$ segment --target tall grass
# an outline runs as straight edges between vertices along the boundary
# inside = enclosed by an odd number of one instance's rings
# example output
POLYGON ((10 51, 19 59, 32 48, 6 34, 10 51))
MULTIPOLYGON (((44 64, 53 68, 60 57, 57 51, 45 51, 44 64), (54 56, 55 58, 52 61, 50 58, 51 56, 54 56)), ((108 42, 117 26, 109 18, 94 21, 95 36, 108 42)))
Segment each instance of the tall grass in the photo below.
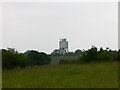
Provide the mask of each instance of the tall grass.
POLYGON ((51 66, 41 66, 29 67, 24 69, 18 68, 20 69, 8 70, 4 70, 3 73, 3 88, 117 88, 118 86, 118 63, 116 62, 102 62, 100 63, 80 64, 61 65, 51 66))

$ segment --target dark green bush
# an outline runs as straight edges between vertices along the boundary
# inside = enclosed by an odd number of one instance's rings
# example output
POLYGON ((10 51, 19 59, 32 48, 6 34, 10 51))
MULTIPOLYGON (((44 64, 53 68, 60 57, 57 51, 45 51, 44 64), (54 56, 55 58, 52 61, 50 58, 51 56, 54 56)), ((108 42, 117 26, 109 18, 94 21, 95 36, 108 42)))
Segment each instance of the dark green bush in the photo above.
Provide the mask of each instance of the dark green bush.
POLYGON ((86 51, 85 52, 82 56, 79 57, 79 61, 82 62, 95 62, 108 61, 113 61, 117 60, 119 54, 117 54, 117 51, 108 50, 108 48, 105 50, 102 49, 104 48, 100 48, 99 52, 96 47, 92 47, 92 48, 86 51))
POLYGON ((44 52, 40 53, 36 51, 32 51, 34 50, 29 51, 24 54, 20 53, 16 50, 12 48, 8 48, 6 51, 6 49, 2 49, 2 68, 5 69, 13 69, 19 67, 23 68, 27 66, 40 65, 45 65, 50 63, 50 59, 47 54, 43 53, 44 52))
POLYGON ((29 66, 29 64, 31 60, 22 54, 18 53, 15 49, 11 48, 8 48, 8 50, 2 49, 2 68, 5 69, 12 69, 18 67, 26 67, 28 64, 29 66))
POLYGON ((24 53, 24 54, 32 60, 32 65, 44 65, 49 64, 51 59, 48 57, 48 55, 42 52, 41 53, 37 51, 33 50, 28 50, 28 51, 24 53))

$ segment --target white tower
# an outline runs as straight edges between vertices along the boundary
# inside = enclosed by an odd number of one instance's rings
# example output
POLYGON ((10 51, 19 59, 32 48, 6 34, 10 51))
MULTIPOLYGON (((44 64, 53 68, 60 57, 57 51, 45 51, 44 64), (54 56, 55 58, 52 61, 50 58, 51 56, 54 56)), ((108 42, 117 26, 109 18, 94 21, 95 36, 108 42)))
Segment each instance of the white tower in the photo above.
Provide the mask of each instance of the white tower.
POLYGON ((60 39, 59 44, 59 50, 60 54, 63 54, 68 53, 68 41, 65 40, 67 39, 60 39))

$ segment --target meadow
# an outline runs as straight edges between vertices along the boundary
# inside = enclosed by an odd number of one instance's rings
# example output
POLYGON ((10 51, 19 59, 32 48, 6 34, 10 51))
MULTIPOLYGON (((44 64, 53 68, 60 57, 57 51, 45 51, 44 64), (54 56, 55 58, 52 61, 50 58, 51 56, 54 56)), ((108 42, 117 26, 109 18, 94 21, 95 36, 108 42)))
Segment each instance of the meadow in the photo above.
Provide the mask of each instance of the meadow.
POLYGON ((37 66, 24 68, 19 68, 11 70, 3 70, 2 76, 3 74, 2 80, 2 84, 3 88, 117 88, 118 86, 118 63, 114 61, 115 62, 102 62, 98 63, 80 64, 74 64, 56 65, 55 65, 37 66))

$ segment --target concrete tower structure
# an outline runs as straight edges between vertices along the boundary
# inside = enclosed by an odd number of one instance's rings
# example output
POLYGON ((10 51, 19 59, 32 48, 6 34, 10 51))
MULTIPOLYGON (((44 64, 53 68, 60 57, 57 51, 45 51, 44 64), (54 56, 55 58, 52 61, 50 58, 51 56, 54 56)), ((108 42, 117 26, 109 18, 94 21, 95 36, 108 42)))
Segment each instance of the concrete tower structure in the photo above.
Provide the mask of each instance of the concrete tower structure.
POLYGON ((68 41, 65 40, 67 39, 60 39, 59 44, 59 50, 60 54, 61 54, 65 55, 63 54, 68 53, 68 41))

